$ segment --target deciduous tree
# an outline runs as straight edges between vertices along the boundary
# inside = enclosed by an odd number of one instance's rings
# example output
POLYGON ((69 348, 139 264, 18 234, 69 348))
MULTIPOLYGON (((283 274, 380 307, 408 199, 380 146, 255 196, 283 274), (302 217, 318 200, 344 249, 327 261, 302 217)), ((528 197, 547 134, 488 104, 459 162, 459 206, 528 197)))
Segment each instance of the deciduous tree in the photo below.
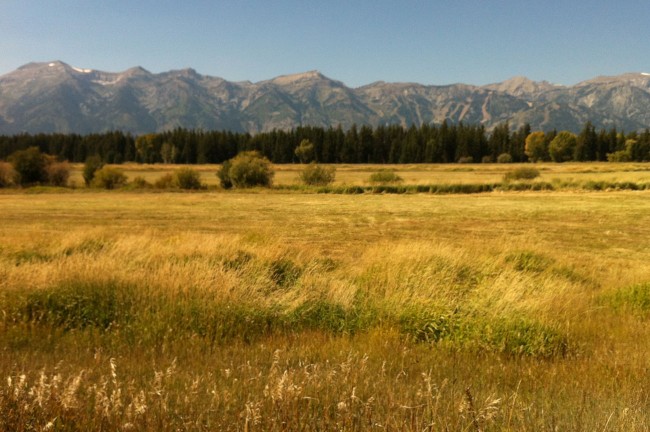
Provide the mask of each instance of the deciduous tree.
POLYGON ((294 153, 301 163, 308 163, 314 160, 315 151, 314 150, 314 144, 307 139, 303 139, 295 150, 294 153))
POLYGON ((549 143, 549 155, 554 162, 565 162, 570 161, 573 159, 577 142, 576 134, 566 131, 562 131, 549 143))
POLYGON ((548 156, 548 150, 547 146, 544 132, 536 131, 528 135, 525 140, 525 152, 529 159, 533 162, 537 162, 547 160, 548 156))
POLYGON ((48 159, 45 154, 41 153, 38 147, 31 147, 25 150, 21 150, 14 153, 8 158, 17 174, 16 182, 23 186, 42 183, 47 183, 48 179, 47 169, 48 159))

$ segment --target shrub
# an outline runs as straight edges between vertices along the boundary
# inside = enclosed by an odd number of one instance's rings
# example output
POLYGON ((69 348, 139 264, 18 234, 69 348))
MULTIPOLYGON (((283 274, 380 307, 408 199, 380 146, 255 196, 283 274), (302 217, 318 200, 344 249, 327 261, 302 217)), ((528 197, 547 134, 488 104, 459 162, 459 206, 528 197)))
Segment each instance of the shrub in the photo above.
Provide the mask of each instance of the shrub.
POLYGON ((474 160, 472 156, 466 156, 458 159, 458 163, 461 164, 469 164, 474 162, 474 160))
POLYGON ((225 189, 229 189, 233 187, 232 181, 230 177, 230 169, 232 164, 230 160, 228 160, 223 162, 221 169, 216 173, 217 177, 219 178, 221 187, 225 189))
POLYGON ((481 163, 492 163, 493 161, 493 160, 492 156, 488 155, 484 156, 483 156, 481 160, 481 163))
POLYGON ((127 178, 121 170, 111 167, 105 166, 94 173, 94 177, 92 182, 92 186, 100 188, 109 189, 109 190, 121 187, 125 185, 127 181, 127 178))
POLYGON ((190 190, 196 190, 201 189, 202 185, 200 176, 199 172, 193 169, 189 168, 181 168, 174 172, 173 177, 173 184, 181 189, 190 190))
POLYGON ((239 154, 232 159, 223 163, 221 170, 216 174, 220 179, 222 187, 227 189, 231 187, 244 188, 259 186, 270 187, 272 183, 274 172, 270 161, 259 153, 255 151, 247 151, 239 154))
POLYGON ((540 176, 540 172, 536 168, 528 167, 521 167, 514 170, 507 172, 504 176, 504 181, 523 180, 530 180, 536 178, 540 176))
POLYGON ((369 182, 375 184, 386 184, 399 183, 404 180, 392 170, 381 170, 370 175, 369 182))
POLYGON ((132 180, 131 184, 133 188, 141 189, 150 188, 152 185, 148 182, 147 182, 145 178, 141 176, 137 176, 132 180))
POLYGON ((319 186, 324 186, 330 184, 334 181, 336 168, 333 166, 326 167, 312 162, 301 172, 299 176, 301 181, 306 185, 319 186))
POLYGON ((10 156, 9 160, 17 174, 16 178, 16 182, 23 186, 42 183, 46 183, 48 179, 47 169, 48 159, 46 155, 40 152, 39 147, 31 147, 25 150, 17 151, 10 156))
POLYGON ((154 186, 155 188, 160 189, 168 189, 173 187, 174 183, 174 178, 172 174, 168 173, 166 174, 165 174, 155 181, 154 186))
POLYGON ((315 152, 314 145, 313 143, 306 139, 303 139, 299 145, 294 152, 296 156, 297 156, 301 163, 307 163, 313 161, 315 152))
POLYGON ((68 182, 70 175, 70 166, 68 162, 64 161, 65 162, 51 162, 46 166, 46 170, 48 179, 48 183, 54 186, 66 186, 68 182))
POLYGON ((501 153, 497 158, 497 163, 504 164, 513 162, 512 156, 508 153, 501 153))
POLYGON ((104 164, 102 160, 98 155, 94 155, 87 158, 83 168, 82 176, 83 176, 86 186, 90 186, 92 182, 97 171, 104 167, 104 164))
POLYGON ((17 174, 13 167, 10 163, 0 161, 0 188, 8 187, 14 185, 16 178, 17 174))
POLYGON ((611 153, 606 154, 608 162, 630 162, 631 158, 629 152, 626 150, 622 150, 611 153))

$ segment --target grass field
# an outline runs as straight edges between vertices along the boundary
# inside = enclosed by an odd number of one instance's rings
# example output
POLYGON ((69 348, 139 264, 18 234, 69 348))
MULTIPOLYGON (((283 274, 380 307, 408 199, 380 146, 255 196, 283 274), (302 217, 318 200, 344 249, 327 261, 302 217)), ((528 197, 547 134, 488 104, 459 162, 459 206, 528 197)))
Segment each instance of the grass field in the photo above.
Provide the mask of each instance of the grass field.
MULTIPOLYGON (((392 170, 402 177, 405 185, 428 184, 445 184, 492 183, 502 181, 505 172, 523 166, 534 166, 540 170, 541 175, 537 181, 550 182, 554 181, 579 183, 590 181, 627 182, 650 183, 650 165, 642 163, 577 163, 555 164, 548 163, 544 164, 447 164, 379 165, 337 165, 335 185, 367 185, 370 175, 374 172, 384 169, 392 170)), ((166 173, 170 173, 185 165, 161 165, 124 164, 119 166, 129 178, 142 177, 150 183, 154 182, 166 173)), ((292 185, 299 184, 299 173, 306 165, 293 164, 276 166, 274 184, 279 185, 292 185)), ((221 166, 215 165, 192 165, 192 168, 200 172, 202 181, 209 186, 217 186, 219 182, 216 173, 221 166)), ((84 183, 81 174, 82 164, 73 164, 74 170, 71 177, 73 183, 80 186, 84 183)))
MULTIPOLYGON (((275 191, 171 193, 79 191, 35 195, 16 190, 0 193, 0 430, 228 430, 633 431, 650 431, 650 191, 585 191, 499 192, 469 195, 330 195, 275 191)), ((644 164, 598 164, 550 165, 540 166, 543 178, 645 182, 650 175, 644 164)), ((440 166, 395 167, 407 183, 500 181, 504 171, 500 165, 440 166)), ((338 182, 361 185, 376 167, 338 167, 338 182)), ((297 173, 294 166, 278 168, 276 183, 289 184, 297 173)), ((142 167, 153 179, 174 167, 142 167)), ((214 167, 200 167, 206 179, 214 177, 214 167)), ((126 166, 128 176, 141 167, 126 166)))

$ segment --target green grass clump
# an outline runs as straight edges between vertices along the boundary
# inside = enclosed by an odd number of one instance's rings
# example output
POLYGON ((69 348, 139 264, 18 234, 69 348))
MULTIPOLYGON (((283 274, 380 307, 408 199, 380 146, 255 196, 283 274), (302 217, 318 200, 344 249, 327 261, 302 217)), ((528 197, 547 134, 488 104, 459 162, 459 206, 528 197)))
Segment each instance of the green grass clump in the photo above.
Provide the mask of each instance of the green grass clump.
POLYGON ((487 183, 485 184, 445 184, 429 185, 429 193, 436 194, 471 194, 480 193, 491 192, 495 189, 495 185, 487 183))
POLYGON ((30 263, 47 262, 52 260, 52 258, 49 254, 45 253, 35 250, 23 250, 12 253, 8 256, 15 264, 17 266, 30 263))
POLYGON ((643 283, 629 286, 622 288, 611 294, 606 295, 601 299, 603 303, 607 304, 615 310, 626 312, 630 312, 638 316, 645 318, 650 317, 650 283, 643 283))
POLYGON ((514 169, 508 172, 504 175, 504 181, 529 180, 535 179, 540 176, 540 172, 537 168, 529 167, 522 167, 514 169))
POLYGON ((342 186, 322 187, 317 190, 318 193, 333 194, 362 194, 366 193, 383 194, 409 194, 424 193, 440 195, 451 194, 473 194, 491 192, 498 188, 499 184, 482 184, 478 183, 474 184, 469 183, 449 184, 443 184, 425 185, 396 185, 382 184, 371 186, 342 186))
POLYGON ((283 258, 272 261, 269 267, 270 275, 271 280, 279 287, 283 288, 288 287, 296 283, 302 273, 302 269, 291 260, 287 258, 283 258))
POLYGON ((499 185, 499 190, 506 191, 551 191, 557 189, 552 183, 544 182, 505 182, 499 185))
POLYGON ((479 340, 487 345, 488 349, 501 353, 512 355, 526 355, 541 358, 564 357, 569 353, 569 339, 556 328, 526 318, 502 318, 489 322, 478 328, 480 335, 479 340))
POLYGON ((21 304, 18 313, 22 319, 31 323, 61 327, 67 330, 91 327, 103 330, 108 329, 111 325, 129 320, 133 312, 133 287, 113 281, 99 282, 67 281, 50 289, 35 291, 26 295, 21 304))
POLYGON ((646 183, 627 181, 621 182, 600 180, 600 181, 590 180, 582 183, 582 188, 586 190, 593 191, 621 190, 630 190, 635 191, 642 190, 646 190, 649 188, 650 184, 646 183))
POLYGON ((426 342, 430 343, 437 342, 459 336, 460 326, 461 328, 460 317, 453 312, 444 312, 435 308, 427 309, 414 308, 401 314, 399 321, 400 331, 416 342, 426 342))
POLYGON ((322 300, 315 300, 304 303, 298 307, 288 315, 287 320, 293 328, 312 329, 317 329, 335 333, 346 333, 350 334, 356 331, 357 327, 351 315, 342 305, 322 300))
POLYGON ((392 184, 399 183, 403 182, 403 178, 401 177, 392 170, 380 170, 371 174, 368 181, 373 184, 392 184))
POLYGON ((516 270, 521 271, 525 271, 538 273, 544 271, 553 265, 554 260, 543 255, 530 251, 524 251, 520 252, 507 255, 505 261, 511 263, 516 270))
POLYGON ((513 356, 528 356, 539 358, 563 357, 569 353, 569 338, 554 327, 540 323, 534 320, 523 318, 498 317, 490 318, 464 313, 457 309, 445 312, 434 308, 430 310, 416 310, 407 312, 401 315, 399 322, 401 332, 415 342, 441 343, 448 347, 459 349, 464 348, 513 356))

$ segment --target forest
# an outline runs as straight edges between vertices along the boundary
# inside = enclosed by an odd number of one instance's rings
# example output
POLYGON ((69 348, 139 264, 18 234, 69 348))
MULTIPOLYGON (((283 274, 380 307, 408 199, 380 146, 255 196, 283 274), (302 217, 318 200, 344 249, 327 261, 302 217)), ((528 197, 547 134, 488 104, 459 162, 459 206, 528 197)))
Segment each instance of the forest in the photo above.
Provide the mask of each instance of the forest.
POLYGON ((242 151, 257 150, 274 163, 287 163, 298 162, 294 149, 305 139, 314 145, 315 159, 321 163, 363 163, 384 164, 407 163, 464 163, 497 162, 500 156, 506 155, 506 161, 525 162, 530 160, 549 161, 650 161, 650 130, 625 133, 614 128, 598 130, 588 121, 577 135, 557 131, 533 132, 528 124, 513 131, 508 123, 504 123, 489 131, 480 125, 452 124, 445 122, 439 125, 410 126, 390 125, 374 127, 353 125, 348 131, 339 126, 329 128, 306 126, 255 134, 218 131, 191 130, 180 128, 165 132, 135 136, 119 131, 85 135, 75 134, 22 134, 10 136, 0 136, 0 159, 5 159, 14 152, 36 146, 43 152, 71 162, 83 162, 90 156, 98 155, 106 163, 120 164, 124 162, 194 164, 215 164, 230 159, 242 151), (570 141, 561 159, 553 154, 551 143, 561 134, 569 135, 570 141), (538 146, 533 159, 527 145, 533 135, 537 138, 538 146))

